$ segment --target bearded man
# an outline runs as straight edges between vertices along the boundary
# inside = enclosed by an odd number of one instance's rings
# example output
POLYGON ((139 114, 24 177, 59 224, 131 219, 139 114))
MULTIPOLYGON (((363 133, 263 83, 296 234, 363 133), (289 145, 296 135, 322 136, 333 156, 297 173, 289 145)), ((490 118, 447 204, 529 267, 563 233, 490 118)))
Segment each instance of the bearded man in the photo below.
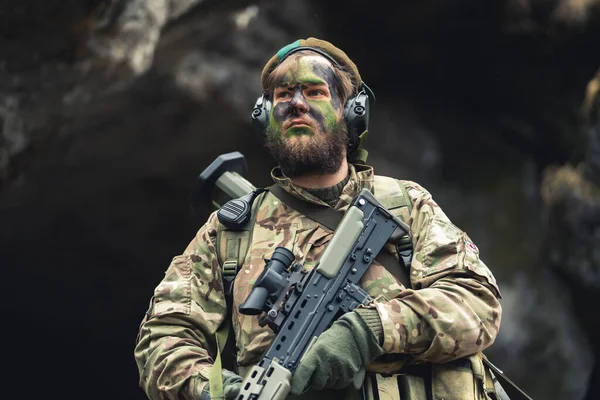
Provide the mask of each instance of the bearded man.
MULTIPOLYGON (((482 362, 482 351, 495 341, 501 318, 500 293, 493 275, 479 257, 479 251, 465 232, 455 226, 432 198, 430 193, 416 182, 375 175, 373 169, 365 163, 367 153, 362 149, 374 94, 362 80, 356 66, 344 52, 326 41, 310 38, 286 45, 266 63, 262 75, 263 95, 258 99, 253 117, 265 139, 266 146, 279 165, 272 170, 273 181, 281 190, 312 207, 327 207, 343 213, 357 193, 366 187, 395 215, 410 227, 410 258, 398 246, 386 245, 383 251, 391 253, 395 262, 401 263, 409 278, 403 282, 390 272, 391 266, 374 261, 358 283, 375 300, 343 315, 322 334, 300 362, 293 375, 290 398, 400 399, 497 399, 490 373, 482 362), (362 368, 369 371, 360 390, 351 384, 362 368)), ((226 300, 219 231, 223 229, 215 211, 181 255, 175 257, 156 289, 140 329, 135 350, 141 386, 150 399, 237 399, 243 375, 259 360, 274 338, 273 332, 253 315, 243 315, 239 310, 268 259, 279 246, 291 250, 297 262, 309 271, 315 266, 334 232, 295 209, 267 190, 255 199, 251 238, 234 282, 231 302, 226 300), (232 371, 220 368, 217 332, 229 320, 234 333, 237 362, 232 371), (219 371, 219 393, 208 383, 211 372, 219 371)))

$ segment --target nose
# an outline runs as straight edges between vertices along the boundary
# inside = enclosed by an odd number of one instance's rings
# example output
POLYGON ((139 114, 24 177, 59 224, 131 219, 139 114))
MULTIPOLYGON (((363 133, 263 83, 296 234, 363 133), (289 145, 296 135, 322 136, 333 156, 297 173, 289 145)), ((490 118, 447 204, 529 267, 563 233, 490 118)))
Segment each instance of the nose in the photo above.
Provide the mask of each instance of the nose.
POLYGON ((298 92, 296 92, 293 98, 292 98, 290 106, 291 106, 291 112, 296 115, 301 114, 307 113, 308 111, 308 106, 302 94, 298 92))

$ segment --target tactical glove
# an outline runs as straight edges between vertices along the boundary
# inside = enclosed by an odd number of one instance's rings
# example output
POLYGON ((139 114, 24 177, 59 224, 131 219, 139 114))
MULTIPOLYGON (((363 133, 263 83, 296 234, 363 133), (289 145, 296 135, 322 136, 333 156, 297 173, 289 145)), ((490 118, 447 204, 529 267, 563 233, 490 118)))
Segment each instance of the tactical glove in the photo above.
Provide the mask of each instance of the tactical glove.
POLYGON ((301 360, 292 378, 291 387, 291 393, 297 395, 302 393, 308 389, 321 390, 325 388, 341 389, 351 384, 358 372, 377 357, 386 352, 380 345, 383 329, 377 311, 373 309, 358 309, 342 316, 328 329, 321 335, 301 360))
MULTIPOLYGON (((222 370, 223 384, 223 400, 234 400, 239 393, 241 385, 243 381, 242 377, 228 370, 224 369, 222 370)), ((207 383, 201 393, 200 400, 211 400, 210 391, 209 385, 207 383)))

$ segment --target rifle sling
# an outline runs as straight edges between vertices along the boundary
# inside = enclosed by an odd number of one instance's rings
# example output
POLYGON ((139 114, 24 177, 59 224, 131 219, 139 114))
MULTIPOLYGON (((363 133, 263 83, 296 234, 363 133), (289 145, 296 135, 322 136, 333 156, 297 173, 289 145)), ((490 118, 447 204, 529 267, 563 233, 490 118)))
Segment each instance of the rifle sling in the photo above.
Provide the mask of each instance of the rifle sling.
POLYGON ((495 378, 500 382, 502 389, 504 389, 509 399, 516 400, 531 400, 533 399, 529 396, 504 374, 502 370, 501 370, 493 364, 485 356, 483 359, 483 363, 489 367, 492 371, 495 378))
MULTIPOLYGON (((336 211, 329 207, 310 203, 300 200, 275 184, 267 188, 270 192, 286 205, 312 220, 321 224, 333 231, 335 230, 343 217, 344 213, 336 211)), ((380 251, 375 259, 383 266, 407 288, 411 287, 407 274, 400 262, 393 255, 386 251, 380 251)))

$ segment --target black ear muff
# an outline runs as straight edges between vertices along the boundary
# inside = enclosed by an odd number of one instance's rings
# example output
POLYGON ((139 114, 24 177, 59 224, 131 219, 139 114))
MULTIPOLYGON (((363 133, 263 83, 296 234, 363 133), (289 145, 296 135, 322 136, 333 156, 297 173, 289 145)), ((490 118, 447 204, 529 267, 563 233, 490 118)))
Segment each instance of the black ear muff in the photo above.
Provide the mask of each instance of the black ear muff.
POLYGON ((271 103, 266 92, 258 98, 254 106, 251 116, 253 129, 258 139, 262 141, 264 137, 264 133, 268 125, 271 103))
POLYGON ((357 148, 360 135, 368 129, 370 114, 370 112, 375 102, 375 96, 369 87, 363 82, 358 93, 354 96, 348 99, 345 106, 344 115, 347 127, 349 144, 348 145, 348 153, 350 153, 357 148))

